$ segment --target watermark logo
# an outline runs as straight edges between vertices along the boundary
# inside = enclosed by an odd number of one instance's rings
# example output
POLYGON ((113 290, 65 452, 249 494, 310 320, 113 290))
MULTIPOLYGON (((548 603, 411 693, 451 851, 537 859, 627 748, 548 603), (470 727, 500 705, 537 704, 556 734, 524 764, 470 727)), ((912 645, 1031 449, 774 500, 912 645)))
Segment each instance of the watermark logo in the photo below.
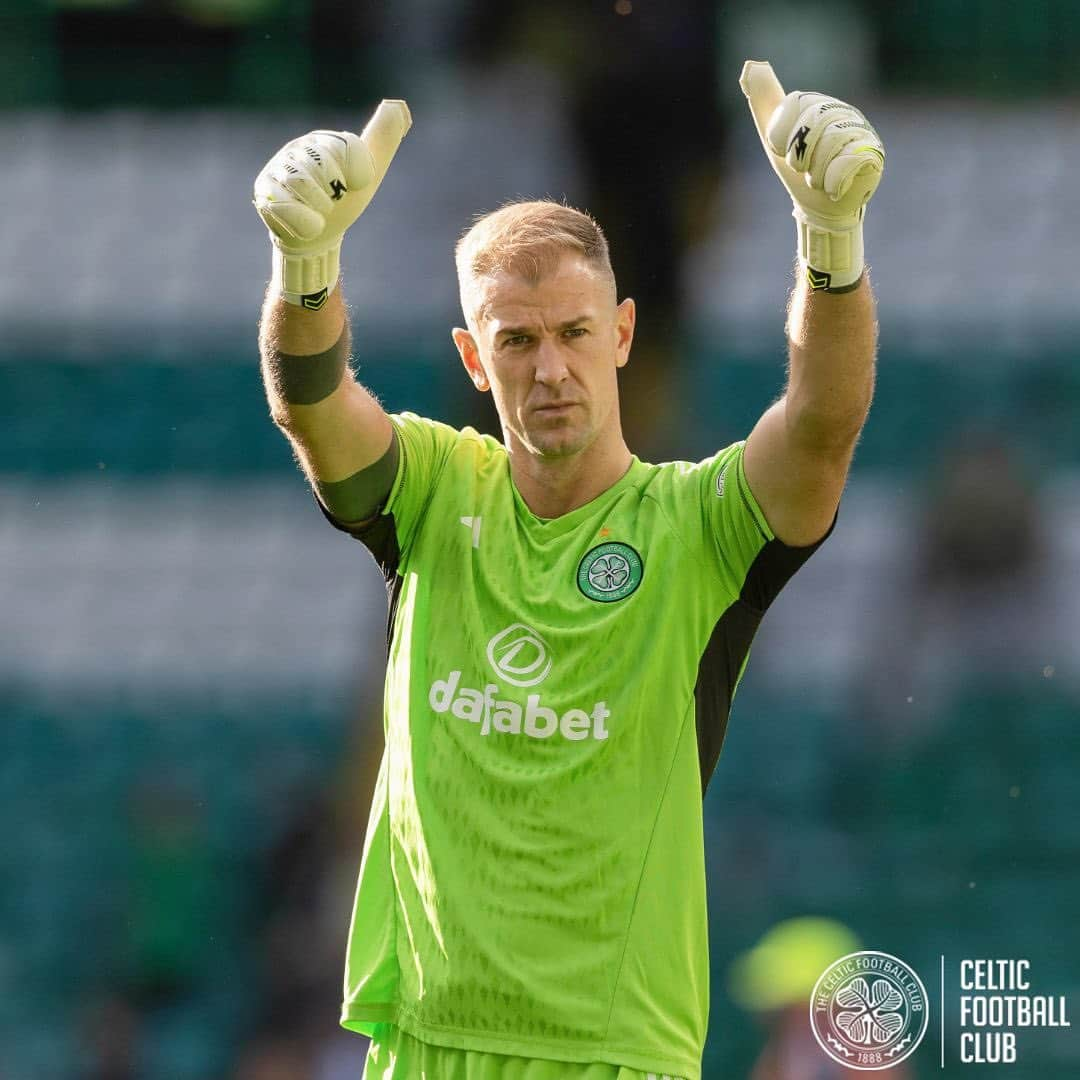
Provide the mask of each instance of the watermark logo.
POLYGON ((869 1071, 888 1069, 909 1057, 919 1045, 928 1027, 927 993, 921 979, 909 965, 889 954, 877 951, 860 951, 841 958, 828 967, 815 984, 810 1003, 811 1028, 820 1046, 834 1060, 851 1069, 869 1071))
MULTIPOLYGON (((1066 995, 1032 994, 1031 961, 1027 959, 965 958, 959 964, 959 1059, 962 1064, 998 1065, 1016 1063, 1019 1055, 1018 1032, 1008 1028, 1028 1029, 1070 1027, 1066 995)), ((941 961, 942 996, 944 1000, 946 981, 946 963, 943 955, 941 961)), ((942 1025, 941 1066, 945 1066, 946 1048, 945 1029, 942 1025)), ((1025 1030, 1022 1037, 1029 1038, 1025 1030)))
POLYGON ((498 677, 515 686, 524 687, 537 685, 545 679, 551 670, 552 662, 547 644, 536 631, 522 623, 514 623, 489 639, 486 651, 487 658, 498 677))

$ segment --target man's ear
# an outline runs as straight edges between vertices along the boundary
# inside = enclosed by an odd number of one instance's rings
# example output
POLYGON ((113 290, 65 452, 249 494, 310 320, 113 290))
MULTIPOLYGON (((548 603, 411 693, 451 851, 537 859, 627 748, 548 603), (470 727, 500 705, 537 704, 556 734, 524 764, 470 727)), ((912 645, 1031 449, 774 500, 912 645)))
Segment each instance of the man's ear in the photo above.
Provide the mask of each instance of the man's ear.
POLYGON ((631 298, 626 298, 618 305, 616 313, 616 325, 617 343, 616 366, 621 367, 627 363, 633 338, 636 321, 636 308, 635 301, 631 298))
POLYGON ((460 355, 463 365, 477 389, 481 391, 486 391, 491 387, 480 361, 479 352, 474 337, 468 330, 461 328, 454 328, 451 333, 452 339, 460 355))

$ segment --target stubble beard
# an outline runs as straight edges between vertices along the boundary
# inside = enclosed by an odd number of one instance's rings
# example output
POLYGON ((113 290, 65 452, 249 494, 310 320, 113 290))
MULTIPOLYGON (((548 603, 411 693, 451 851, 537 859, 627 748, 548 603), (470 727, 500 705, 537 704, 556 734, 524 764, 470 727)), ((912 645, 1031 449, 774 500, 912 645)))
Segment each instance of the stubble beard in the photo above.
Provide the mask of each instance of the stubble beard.
POLYGON ((535 426, 531 430, 525 429, 522 441, 531 453, 543 459, 556 460, 572 457, 586 449, 595 439, 596 433, 591 430, 587 423, 568 423, 563 421, 553 425, 549 423, 535 426))

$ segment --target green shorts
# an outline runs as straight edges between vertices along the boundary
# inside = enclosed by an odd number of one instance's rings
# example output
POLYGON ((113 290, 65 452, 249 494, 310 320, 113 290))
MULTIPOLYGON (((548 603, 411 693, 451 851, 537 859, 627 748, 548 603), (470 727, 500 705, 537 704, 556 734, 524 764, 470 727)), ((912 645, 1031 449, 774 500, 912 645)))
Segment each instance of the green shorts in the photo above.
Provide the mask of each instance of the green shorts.
POLYGON ((581 1064, 545 1059, 528 1058, 444 1047, 422 1042, 392 1025, 378 1024, 369 1048, 362 1080, 679 1080, 677 1078, 606 1063, 581 1064))

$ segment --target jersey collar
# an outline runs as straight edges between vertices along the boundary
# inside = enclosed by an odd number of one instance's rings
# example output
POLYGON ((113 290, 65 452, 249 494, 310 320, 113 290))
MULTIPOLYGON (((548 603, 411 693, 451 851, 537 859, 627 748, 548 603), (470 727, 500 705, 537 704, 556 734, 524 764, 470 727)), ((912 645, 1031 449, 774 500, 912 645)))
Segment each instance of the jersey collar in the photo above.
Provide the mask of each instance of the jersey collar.
POLYGON ((636 455, 631 455, 631 463, 622 476, 607 489, 585 504, 555 518, 542 518, 535 515, 526 503, 514 483, 507 457, 506 465, 508 480, 512 491, 518 518, 531 528, 541 530, 545 536, 559 536, 571 531, 616 497, 624 490, 632 486, 644 467, 636 455))

